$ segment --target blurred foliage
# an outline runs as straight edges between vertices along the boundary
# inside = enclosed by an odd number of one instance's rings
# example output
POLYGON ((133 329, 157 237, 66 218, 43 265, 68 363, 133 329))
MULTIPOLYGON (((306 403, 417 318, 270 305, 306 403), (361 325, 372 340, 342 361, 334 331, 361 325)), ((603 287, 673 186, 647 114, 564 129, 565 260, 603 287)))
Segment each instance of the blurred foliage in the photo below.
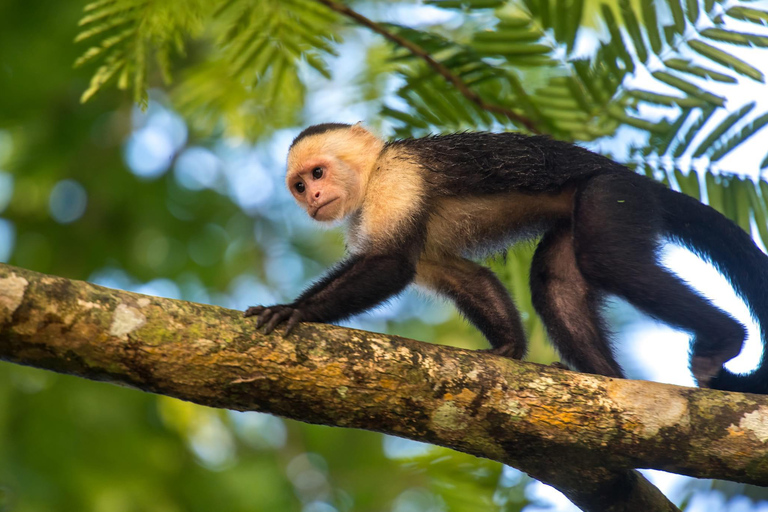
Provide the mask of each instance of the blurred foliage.
MULTIPOLYGON (((0 260, 38 271, 146 292, 235 307, 290 298, 344 253, 339 231, 320 232, 299 216, 280 183, 285 149, 299 127, 311 122, 360 120, 396 137, 470 129, 518 129, 504 114, 481 109, 419 59, 314 0, 101 0, 88 4, 68 0, 2 1, 0 13, 0 260)), ((768 185, 760 179, 768 164, 765 146, 755 142, 768 120, 765 88, 768 6, 763 2, 700 0, 430 0, 417 7, 413 2, 348 1, 397 37, 416 43, 463 81, 481 100, 532 120, 541 132, 587 145, 714 206, 768 244, 768 185)), ((0 511, 309 511, 518 511, 529 505, 528 479, 490 462, 435 448, 413 455, 381 449, 390 441, 372 433, 311 426, 255 414, 226 413, 130 390, 5 364, 0 367, 0 511)), ((354 321, 354 325, 473 349, 486 345, 480 334, 444 306, 411 294, 354 321)), ((556 359, 526 292, 532 244, 489 262, 513 293, 532 341, 529 359, 546 363, 556 359)), ((706 483, 678 494, 680 500, 707 485, 726 495, 766 499, 766 493, 740 486, 706 483)))

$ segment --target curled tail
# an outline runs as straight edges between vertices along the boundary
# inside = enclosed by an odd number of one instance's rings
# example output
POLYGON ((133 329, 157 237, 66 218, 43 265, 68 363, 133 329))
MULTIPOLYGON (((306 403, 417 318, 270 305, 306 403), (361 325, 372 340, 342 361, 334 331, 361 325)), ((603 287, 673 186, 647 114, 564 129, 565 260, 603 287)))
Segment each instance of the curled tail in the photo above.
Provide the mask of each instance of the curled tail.
POLYGON ((768 297, 768 258, 755 244, 751 237, 734 223, 712 208, 690 197, 665 188, 659 188, 664 211, 664 220, 670 237, 709 261, 723 274, 746 303, 753 316, 760 325, 763 345, 763 353, 760 365, 754 372, 744 375, 735 374, 724 368, 710 381, 710 387, 723 390, 768 394, 768 297))

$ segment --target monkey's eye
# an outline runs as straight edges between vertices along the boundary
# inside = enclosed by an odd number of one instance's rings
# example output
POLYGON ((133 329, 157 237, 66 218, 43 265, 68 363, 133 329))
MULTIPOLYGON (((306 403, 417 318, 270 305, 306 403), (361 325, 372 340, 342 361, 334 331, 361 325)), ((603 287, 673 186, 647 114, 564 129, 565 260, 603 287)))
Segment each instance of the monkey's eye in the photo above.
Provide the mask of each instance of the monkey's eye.
POLYGON ((320 179, 323 175, 323 170, 321 167, 317 167, 312 171, 312 175, 314 179, 320 179))
POLYGON ((303 182, 297 182, 294 186, 294 187, 298 194, 303 194, 305 190, 305 186, 303 182))

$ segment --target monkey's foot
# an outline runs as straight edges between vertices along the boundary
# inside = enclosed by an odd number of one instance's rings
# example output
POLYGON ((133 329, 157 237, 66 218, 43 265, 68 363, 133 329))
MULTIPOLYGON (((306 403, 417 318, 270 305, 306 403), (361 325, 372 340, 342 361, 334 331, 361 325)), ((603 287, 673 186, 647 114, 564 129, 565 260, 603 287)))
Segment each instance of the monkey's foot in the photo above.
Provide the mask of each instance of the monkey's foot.
POLYGON ((264 333, 269 334, 274 330, 276 326, 285 321, 287 321, 284 333, 287 336, 298 323, 302 320, 303 314, 299 309, 289 305, 277 305, 269 307, 259 306, 249 307, 244 313, 244 317, 258 316, 256 327, 258 329, 265 325, 264 333))
POLYGON ((719 373, 727 359, 724 360, 719 357, 714 357, 694 356, 691 360, 690 367, 697 384, 701 387, 708 387, 712 379, 719 373))
POLYGON ((489 353, 518 360, 522 359, 524 355, 524 351, 512 345, 502 345, 501 347, 497 347, 486 349, 480 349, 480 351, 489 353))
POLYGON ((559 361, 556 361, 551 363, 547 366, 554 368, 566 370, 572 370, 570 367, 563 363, 559 361))

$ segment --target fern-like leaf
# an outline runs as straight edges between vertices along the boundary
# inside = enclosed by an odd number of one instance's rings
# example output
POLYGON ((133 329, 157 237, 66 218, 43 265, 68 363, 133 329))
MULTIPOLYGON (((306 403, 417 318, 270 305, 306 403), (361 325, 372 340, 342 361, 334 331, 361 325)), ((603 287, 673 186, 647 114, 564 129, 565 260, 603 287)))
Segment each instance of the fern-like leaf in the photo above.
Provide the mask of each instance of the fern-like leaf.
POLYGON ((699 145, 693 154, 694 158, 701 156, 712 148, 713 144, 744 116, 750 112, 756 104, 753 102, 744 106, 735 112, 726 117, 719 125, 712 130, 709 134, 699 145))
POLYGON ((741 74, 748 76, 753 79, 760 82, 764 82, 764 76, 759 70, 740 59, 736 57, 699 40, 693 40, 688 43, 692 49, 701 55, 714 61, 724 66, 732 69, 741 74))
POLYGON ((119 73, 118 87, 127 89, 132 85, 134 100, 141 104, 146 104, 148 53, 155 52, 161 74, 167 83, 171 78, 170 54, 174 51, 183 54, 183 42, 185 38, 201 30, 204 11, 204 0, 176 0, 165 2, 151 2, 147 0, 101 0, 84 6, 84 15, 78 24, 83 28, 74 41, 80 42, 101 37, 100 41, 86 50, 75 62, 76 67, 100 60, 102 64, 95 73, 88 88, 80 98, 84 103, 119 73))

